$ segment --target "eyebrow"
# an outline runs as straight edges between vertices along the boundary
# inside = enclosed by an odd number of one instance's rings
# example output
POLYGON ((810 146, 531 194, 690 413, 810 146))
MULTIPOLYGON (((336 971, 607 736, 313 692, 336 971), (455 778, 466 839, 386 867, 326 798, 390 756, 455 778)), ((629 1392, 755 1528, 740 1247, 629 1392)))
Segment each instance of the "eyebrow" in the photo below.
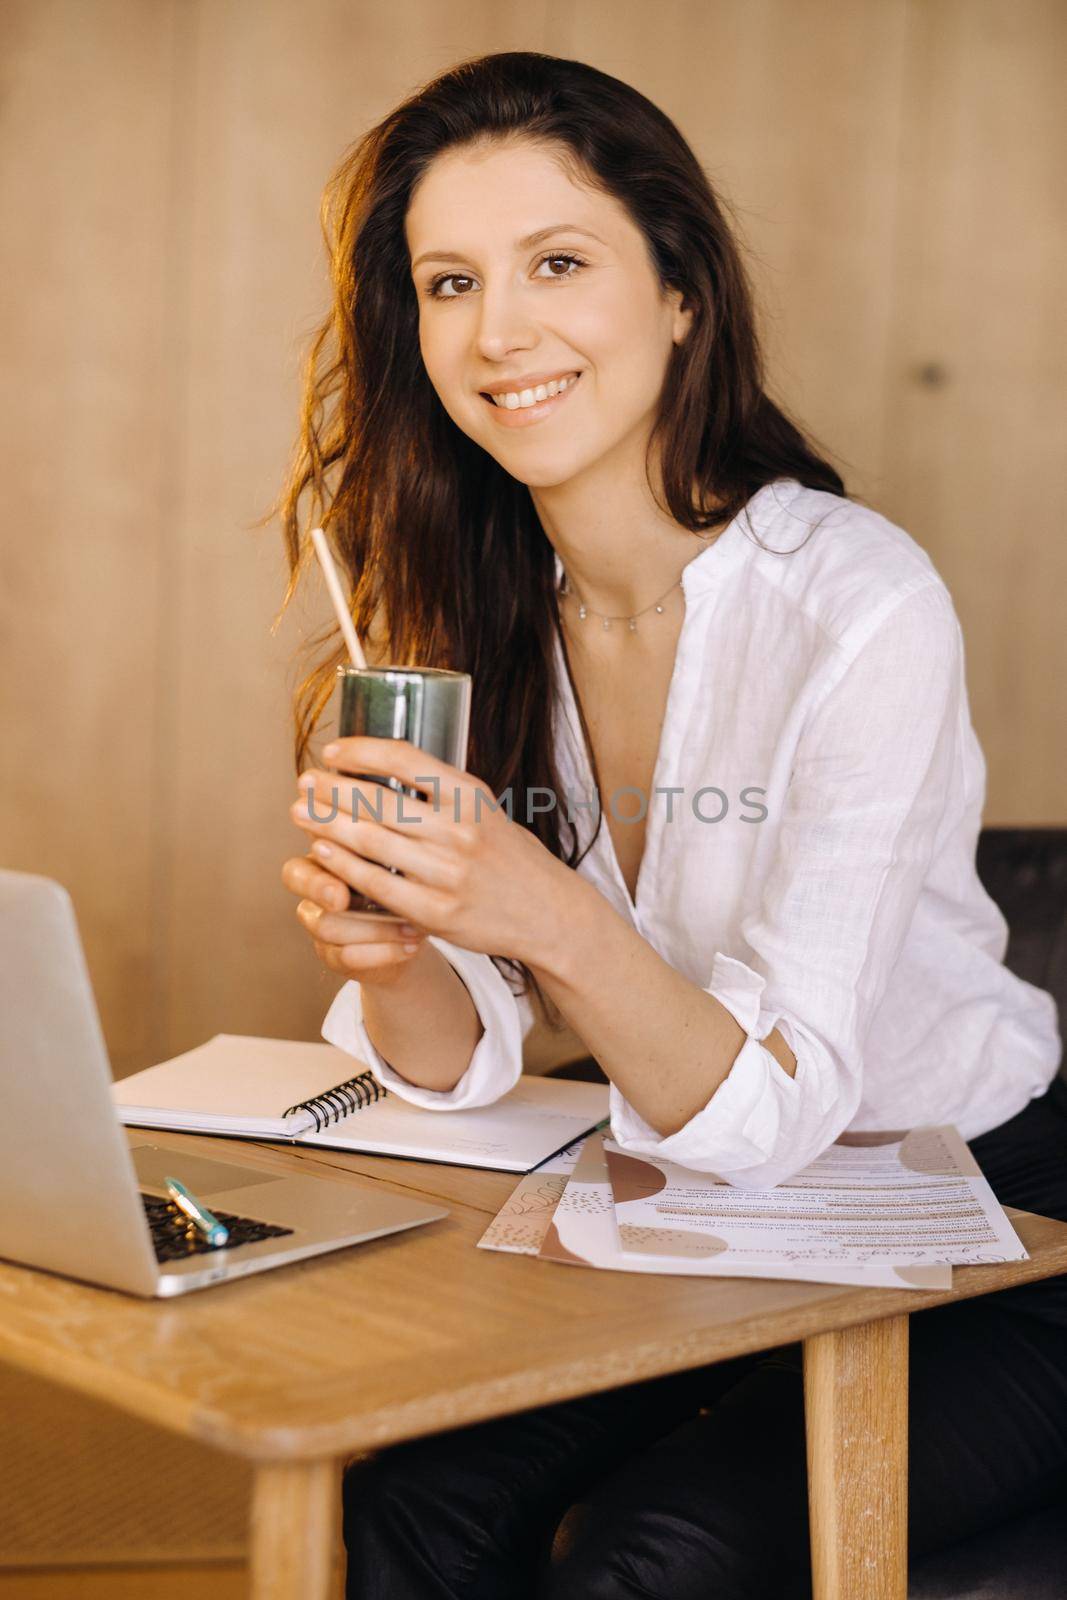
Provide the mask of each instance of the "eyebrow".
MULTIPOLYGON (((603 240, 589 229, 571 223, 562 223, 548 226, 516 241, 515 249, 524 249, 531 248, 557 233, 566 232, 581 234, 603 244, 603 240)), ((436 250, 431 250, 420 255, 412 264, 412 271, 424 262, 430 260, 444 262, 464 262, 467 258, 459 254, 436 250)))

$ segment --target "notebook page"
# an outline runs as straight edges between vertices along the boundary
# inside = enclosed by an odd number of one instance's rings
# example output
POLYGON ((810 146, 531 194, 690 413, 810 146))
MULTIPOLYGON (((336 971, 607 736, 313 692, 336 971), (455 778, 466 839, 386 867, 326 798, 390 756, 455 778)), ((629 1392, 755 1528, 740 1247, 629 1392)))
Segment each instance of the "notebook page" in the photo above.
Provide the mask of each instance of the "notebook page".
POLYGON ((526 1076, 506 1095, 490 1106, 458 1111, 439 1111, 415 1106, 394 1095, 361 1109, 321 1132, 301 1135, 300 1144, 401 1156, 497 1170, 524 1172, 587 1132, 608 1115, 608 1085, 526 1076))
POLYGON ((315 1125, 310 1113, 283 1119, 287 1108, 322 1093, 369 1068, 362 1062, 330 1044, 219 1034, 204 1044, 113 1084, 113 1097, 124 1124, 193 1131, 291 1137, 315 1125))

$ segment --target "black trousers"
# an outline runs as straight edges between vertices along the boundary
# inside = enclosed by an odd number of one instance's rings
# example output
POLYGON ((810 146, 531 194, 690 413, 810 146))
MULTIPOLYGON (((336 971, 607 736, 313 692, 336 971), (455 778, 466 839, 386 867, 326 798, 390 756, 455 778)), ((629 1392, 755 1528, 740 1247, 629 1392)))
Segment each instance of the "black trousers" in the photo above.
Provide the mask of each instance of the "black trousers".
MULTIPOLYGON (((810 1593, 802 1374, 799 1345, 642 1383, 402 1445, 351 1468, 345 1476, 344 1522, 350 1600, 645 1600, 781 1600, 810 1593)), ((1067 1275, 912 1316, 910 1342, 909 1546, 915 1558, 1067 1494, 1067 1282, 1067 1275)), ((1067 1221, 1067 1082, 1060 1081, 1004 1125, 972 1141, 974 1154, 1001 1202, 1067 1221)))

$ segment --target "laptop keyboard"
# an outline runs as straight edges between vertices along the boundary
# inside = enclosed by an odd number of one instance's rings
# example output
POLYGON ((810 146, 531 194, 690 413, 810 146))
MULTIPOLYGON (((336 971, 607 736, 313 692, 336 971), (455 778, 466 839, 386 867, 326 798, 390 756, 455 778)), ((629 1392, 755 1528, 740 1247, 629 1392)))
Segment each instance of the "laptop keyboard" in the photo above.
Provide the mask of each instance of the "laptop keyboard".
POLYGON ((295 1230, 220 1211, 213 1213, 229 1232, 229 1238, 225 1246, 212 1246, 194 1225, 174 1203, 142 1192, 142 1198, 157 1260, 164 1263, 203 1253, 211 1253, 262 1240, 290 1235, 295 1230))

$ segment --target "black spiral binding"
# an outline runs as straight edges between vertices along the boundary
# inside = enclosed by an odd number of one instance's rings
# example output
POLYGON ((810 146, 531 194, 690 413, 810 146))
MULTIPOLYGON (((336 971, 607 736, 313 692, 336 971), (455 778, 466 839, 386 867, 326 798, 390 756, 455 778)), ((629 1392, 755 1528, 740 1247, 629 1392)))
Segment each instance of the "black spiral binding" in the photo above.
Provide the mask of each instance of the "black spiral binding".
POLYGON ((388 1092, 368 1071, 343 1082, 317 1096, 290 1107, 283 1114, 285 1118, 302 1111, 310 1112, 315 1120, 315 1132, 321 1132, 332 1123, 338 1122, 357 1110, 387 1096, 388 1092))

